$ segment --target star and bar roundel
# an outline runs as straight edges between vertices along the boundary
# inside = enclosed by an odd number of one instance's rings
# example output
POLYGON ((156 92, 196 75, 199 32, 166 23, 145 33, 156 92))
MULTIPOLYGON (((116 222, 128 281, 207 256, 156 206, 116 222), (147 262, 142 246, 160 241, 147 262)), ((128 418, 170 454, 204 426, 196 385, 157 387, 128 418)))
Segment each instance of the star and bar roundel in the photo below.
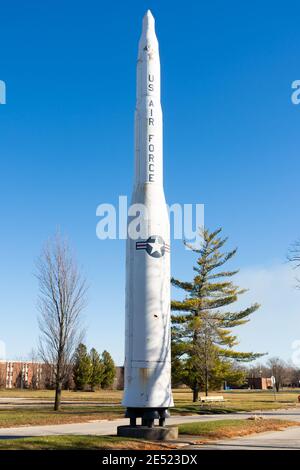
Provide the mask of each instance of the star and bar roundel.
POLYGON ((166 244, 161 236, 157 235, 151 235, 147 240, 143 241, 137 241, 136 244, 136 250, 146 250, 149 256, 156 258, 160 258, 160 257, 164 256, 165 252, 170 252, 170 248, 168 244, 166 244))

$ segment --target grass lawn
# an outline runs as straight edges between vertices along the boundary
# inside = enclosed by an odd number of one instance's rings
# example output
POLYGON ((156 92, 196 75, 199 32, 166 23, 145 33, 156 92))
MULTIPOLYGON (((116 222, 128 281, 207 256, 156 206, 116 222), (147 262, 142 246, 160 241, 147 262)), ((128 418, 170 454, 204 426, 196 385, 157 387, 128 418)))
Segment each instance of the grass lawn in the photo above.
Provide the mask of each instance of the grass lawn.
POLYGON ((108 436, 93 436, 70 435, 66 436, 50 436, 12 439, 0 440, 0 451, 3 450, 91 450, 110 449, 149 450, 173 449, 177 447, 166 443, 152 442, 134 439, 108 436))
POLYGON ((294 389, 292 390, 283 390, 276 394, 276 400, 273 391, 269 390, 240 390, 216 392, 212 392, 211 395, 222 395, 226 401, 208 404, 195 404, 191 403, 191 393, 185 390, 174 390, 175 407, 174 412, 182 414, 184 412, 197 413, 224 413, 240 411, 250 411, 267 410, 294 407, 297 406, 298 402, 299 389, 294 389))
POLYGON ((33 408, 0 409, 0 428, 30 425, 64 424, 69 423, 78 423, 96 420, 123 418, 124 416, 124 410, 120 407, 114 407, 114 409, 99 406, 95 407, 89 406, 64 406, 60 412, 54 412, 51 407, 33 408))
MULTIPOLYGON (((225 403, 218 403, 217 406, 220 410, 245 411, 282 408, 295 405, 298 401, 297 398, 300 393, 300 389, 282 390, 276 396, 275 401, 273 391, 269 390, 264 391, 256 390, 239 390, 215 392, 211 392, 211 395, 223 395, 225 399, 225 403)), ((74 401, 97 402, 100 404, 121 404, 122 395, 122 391, 116 390, 98 390, 94 392, 84 392, 62 391, 62 399, 66 401, 74 401)), ((22 398, 44 400, 54 400, 54 391, 50 390, 40 390, 0 389, 0 398, 22 398)), ((187 389, 174 389, 173 393, 176 409, 181 409, 191 407, 194 412, 194 407, 211 408, 215 408, 215 404, 209 405, 192 404, 192 392, 187 389)))
POLYGON ((179 425, 179 433, 196 436, 204 439, 216 439, 229 438, 248 435, 250 434, 271 431, 278 431, 290 426, 295 426, 300 424, 292 421, 273 419, 264 419, 254 420, 248 419, 232 420, 228 419, 224 420, 205 422, 200 422, 188 423, 179 425))
MULTIPOLYGON (((50 436, 10 439, 0 440, 0 450, 83 450, 116 449, 149 450, 172 449, 176 448, 176 444, 155 442, 133 439, 126 439, 118 437, 108 436, 98 436, 64 435, 62 436, 50 436)), ((267 431, 281 430, 289 426, 294 426, 298 424, 294 422, 273 419, 267 420, 252 420, 243 419, 239 420, 227 420, 204 422, 181 424, 179 428, 180 435, 191 435, 193 443, 206 443, 214 439, 229 438, 267 431)))
MULTIPOLYGON (((0 427, 12 427, 22 425, 32 425, 55 424, 87 422, 92 420, 113 419, 124 417, 124 409, 120 404, 122 391, 100 390, 95 392, 79 392, 63 391, 63 400, 75 400, 73 405, 63 405, 61 412, 53 412, 51 404, 29 407, 25 405, 21 407, 1 408, 0 402, 0 427), (78 400, 85 403, 75 404, 78 400), (104 406, 111 403, 113 406, 104 406)), ((199 403, 193 404, 191 391, 184 389, 173 390, 175 406, 170 412, 174 415, 202 414, 219 413, 230 413, 238 411, 250 411, 286 408, 297 406, 299 390, 286 390, 276 394, 276 402, 272 391, 258 391, 238 390, 213 393, 214 395, 219 394, 224 395, 225 401, 216 403, 204 404, 199 403)), ((47 390, 0 390, 0 398, 33 398, 41 401, 54 399, 54 392, 47 390)))
MULTIPOLYGON (((62 399, 68 401, 98 401, 101 403, 110 403, 112 404, 117 403, 121 403, 122 391, 116 390, 97 390, 94 392, 87 392, 63 390, 62 395, 62 399)), ((28 399, 49 400, 54 400, 55 392, 51 390, 7 389, 0 389, 0 397, 11 398, 24 398, 28 399)))

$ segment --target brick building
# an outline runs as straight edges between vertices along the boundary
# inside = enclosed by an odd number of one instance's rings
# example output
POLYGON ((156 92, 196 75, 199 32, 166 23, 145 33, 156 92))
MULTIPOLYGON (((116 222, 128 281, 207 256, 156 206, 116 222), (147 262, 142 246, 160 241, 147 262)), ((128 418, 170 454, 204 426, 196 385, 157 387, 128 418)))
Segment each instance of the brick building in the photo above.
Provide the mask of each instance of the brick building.
POLYGON ((38 362, 22 361, 0 361, 0 388, 44 388, 46 384, 47 377, 49 377, 49 366, 43 363, 38 362))
POLYGON ((271 389, 272 387, 272 382, 271 378, 261 377, 249 377, 248 376, 247 381, 248 388, 258 390, 264 390, 271 389))
MULTIPOLYGON (((42 362, 22 361, 0 361, 0 388, 5 388, 9 389, 16 388, 29 388, 38 389, 53 388, 54 385, 53 380, 53 371, 51 366, 42 362)), ((124 386, 124 367, 116 367, 116 374, 112 388, 115 389, 122 390, 124 386)), ((72 389, 74 385, 72 378, 72 372, 66 382, 64 387, 72 389)))

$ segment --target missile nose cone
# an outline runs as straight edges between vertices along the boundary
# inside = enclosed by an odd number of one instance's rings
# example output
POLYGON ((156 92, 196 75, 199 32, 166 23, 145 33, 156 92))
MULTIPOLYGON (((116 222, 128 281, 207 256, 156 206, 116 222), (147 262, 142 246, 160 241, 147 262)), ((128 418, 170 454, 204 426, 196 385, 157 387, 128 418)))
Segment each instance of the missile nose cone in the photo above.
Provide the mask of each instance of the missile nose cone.
POLYGON ((150 10, 147 10, 147 11, 143 18, 143 32, 146 32, 150 30, 154 30, 155 22, 154 18, 150 10))
POLYGON ((138 61, 145 61, 149 59, 152 60, 153 58, 153 53, 150 57, 146 52, 150 50, 158 52, 158 43, 155 32, 155 21, 153 16, 150 10, 148 9, 143 18, 142 32, 139 43, 138 56, 138 61))

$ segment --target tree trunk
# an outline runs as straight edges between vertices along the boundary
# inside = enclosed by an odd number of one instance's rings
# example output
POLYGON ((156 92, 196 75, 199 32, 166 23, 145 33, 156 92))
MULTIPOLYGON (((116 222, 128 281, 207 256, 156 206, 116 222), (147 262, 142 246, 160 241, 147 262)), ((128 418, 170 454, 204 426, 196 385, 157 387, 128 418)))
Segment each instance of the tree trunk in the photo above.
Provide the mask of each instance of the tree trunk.
POLYGON ((193 402, 197 402, 198 401, 199 393, 199 389, 198 384, 195 384, 193 390, 193 402))
POLYGON ((205 372, 205 395, 207 398, 209 389, 208 376, 208 371, 206 367, 205 372))
POLYGON ((58 382, 56 385, 55 398, 55 402, 54 409, 55 411, 59 411, 61 406, 61 398, 62 386, 61 382, 58 382))

